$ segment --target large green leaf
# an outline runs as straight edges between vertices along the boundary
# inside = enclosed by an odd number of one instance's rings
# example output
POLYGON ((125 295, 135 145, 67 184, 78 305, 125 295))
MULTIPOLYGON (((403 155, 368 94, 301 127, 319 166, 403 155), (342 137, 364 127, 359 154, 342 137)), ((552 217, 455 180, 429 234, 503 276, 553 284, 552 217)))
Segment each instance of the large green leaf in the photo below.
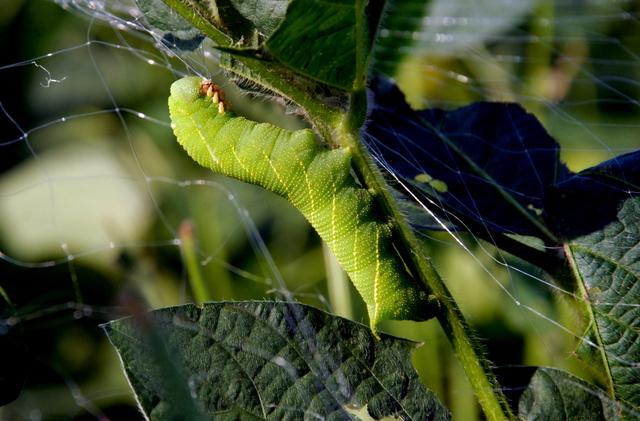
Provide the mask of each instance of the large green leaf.
POLYGON ((298 72, 321 82, 344 89, 350 90, 356 85, 364 86, 364 80, 366 73, 366 61, 370 45, 370 38, 365 6, 363 1, 355 0, 332 1, 312 0, 293 0, 287 10, 286 18, 266 43, 267 48, 279 61, 298 72))
POLYGON ((145 413, 152 419, 171 419, 172 415, 188 411, 194 419, 203 416, 218 419, 364 419, 448 419, 449 415, 432 393, 424 388, 411 365, 409 353, 415 344, 383 335, 377 340, 367 327, 297 303, 271 302, 225 302, 206 304, 203 309, 189 305, 154 311, 144 318, 117 320, 106 325, 107 334, 121 357, 130 382, 145 413))
POLYGON ((600 230, 571 241, 568 246, 572 254, 577 274, 582 282, 592 310, 595 323, 593 344, 601 347, 601 354, 613 381, 616 397, 638 408, 640 407, 640 308, 638 304, 640 300, 640 197, 634 197, 626 200, 622 205, 615 220, 600 230))
POLYGON ((519 403, 519 414, 522 419, 533 420, 552 420, 556 421, 567 420, 615 420, 636 418, 637 414, 631 412, 611 399, 606 392, 568 373, 553 368, 539 368, 533 376, 529 385, 521 397, 519 403))

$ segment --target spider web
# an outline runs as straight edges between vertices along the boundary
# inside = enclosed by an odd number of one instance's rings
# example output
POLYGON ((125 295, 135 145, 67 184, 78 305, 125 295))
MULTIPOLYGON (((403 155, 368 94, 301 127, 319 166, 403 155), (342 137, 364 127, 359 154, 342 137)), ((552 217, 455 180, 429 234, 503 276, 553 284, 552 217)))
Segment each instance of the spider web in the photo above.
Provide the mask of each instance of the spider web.
MULTIPOLYGON (((216 53, 205 43, 188 55, 176 56, 146 27, 134 2, 62 1, 27 0, 24 4, 13 0, 4 17, 5 32, 15 41, 4 44, 0 73, 5 81, 0 97, 0 288, 11 305, 0 325, 0 333, 19 331, 29 348, 21 369, 30 376, 19 399, 0 410, 9 419, 136 417, 131 394, 98 324, 131 313, 131 300, 156 308, 193 301, 183 258, 185 237, 192 230, 203 276, 216 282, 210 293, 214 299, 295 298, 330 310, 338 305, 325 281, 322 245, 298 213, 281 200, 257 188, 216 176, 194 166, 173 140, 166 108, 169 84, 178 77, 195 74, 221 82, 234 106, 245 115, 291 127, 301 124, 269 104, 248 100, 226 83, 216 64, 216 53)), ((637 6, 630 2, 587 1, 577 9, 571 0, 559 0, 551 11, 543 2, 516 2, 497 0, 486 4, 514 9, 513 16, 494 15, 494 10, 473 2, 460 11, 442 6, 416 33, 380 35, 416 38, 396 76, 414 107, 458 107, 481 99, 517 101, 535 114, 562 145, 563 158, 574 172, 638 147, 640 44, 637 6)), ((574 295, 551 282, 540 270, 469 234, 425 231, 425 245, 465 313, 487 341, 489 358, 500 367, 522 364, 562 367, 590 380, 594 376, 570 354, 583 333, 576 330, 575 316, 559 296, 574 295)), ((438 356, 447 345, 434 323, 422 327, 394 322, 389 330, 429 343, 415 354, 415 362, 425 381, 460 418, 477 416, 475 401, 454 359, 438 356)), ((363 321, 362 304, 356 301, 351 317, 363 321)), ((423 202, 426 213, 440 205, 423 202)), ((387 167, 383 157, 375 156, 382 168, 387 167)))

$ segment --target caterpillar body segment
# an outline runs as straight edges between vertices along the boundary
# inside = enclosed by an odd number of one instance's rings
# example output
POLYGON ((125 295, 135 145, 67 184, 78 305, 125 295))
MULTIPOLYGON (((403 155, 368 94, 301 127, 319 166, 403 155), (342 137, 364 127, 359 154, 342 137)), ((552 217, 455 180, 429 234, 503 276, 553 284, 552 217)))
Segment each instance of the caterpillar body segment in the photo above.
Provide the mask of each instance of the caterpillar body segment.
POLYGON ((219 104, 224 104, 224 96, 217 88, 197 77, 187 77, 172 84, 169 106, 173 129, 178 141, 195 161, 217 173, 260 186, 285 198, 302 213, 333 252, 366 303, 372 328, 380 321, 386 319, 426 320, 432 313, 427 290, 411 277, 392 244, 392 232, 387 221, 379 221, 374 212, 373 199, 370 193, 357 185, 350 174, 351 154, 347 149, 328 150, 319 144, 310 129, 290 131, 265 123, 257 123, 235 115, 226 107, 220 112, 219 104))

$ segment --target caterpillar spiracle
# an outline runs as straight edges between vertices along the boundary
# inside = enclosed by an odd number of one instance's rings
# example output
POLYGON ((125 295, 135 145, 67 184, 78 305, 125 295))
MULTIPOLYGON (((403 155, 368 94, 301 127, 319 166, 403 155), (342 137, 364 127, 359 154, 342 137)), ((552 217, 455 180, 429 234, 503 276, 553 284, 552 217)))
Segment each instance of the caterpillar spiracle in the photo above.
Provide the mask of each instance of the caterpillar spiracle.
POLYGON ((173 129, 178 141, 192 158, 201 165, 217 173, 260 186, 285 198, 302 213, 333 252, 366 303, 372 329, 383 319, 405 320, 425 320, 430 316, 428 291, 411 276, 391 241, 391 224, 376 217, 372 194, 357 185, 351 174, 351 152, 345 148, 329 150, 318 143, 312 131, 308 129, 289 131, 270 124, 250 121, 228 110, 221 91, 212 83, 197 77, 187 77, 172 83, 169 107, 173 129))

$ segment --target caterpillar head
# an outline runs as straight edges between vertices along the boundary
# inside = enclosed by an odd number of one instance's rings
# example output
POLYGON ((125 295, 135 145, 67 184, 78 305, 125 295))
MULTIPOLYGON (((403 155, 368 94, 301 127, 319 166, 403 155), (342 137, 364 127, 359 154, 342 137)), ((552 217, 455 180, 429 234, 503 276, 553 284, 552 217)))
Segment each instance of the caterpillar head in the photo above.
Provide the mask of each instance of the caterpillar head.
POLYGON ((218 85, 209 80, 203 80, 200 85, 200 90, 199 88, 200 95, 205 96, 211 99, 213 103, 218 105, 218 114, 224 114, 228 104, 227 104, 225 100, 224 93, 218 85))

